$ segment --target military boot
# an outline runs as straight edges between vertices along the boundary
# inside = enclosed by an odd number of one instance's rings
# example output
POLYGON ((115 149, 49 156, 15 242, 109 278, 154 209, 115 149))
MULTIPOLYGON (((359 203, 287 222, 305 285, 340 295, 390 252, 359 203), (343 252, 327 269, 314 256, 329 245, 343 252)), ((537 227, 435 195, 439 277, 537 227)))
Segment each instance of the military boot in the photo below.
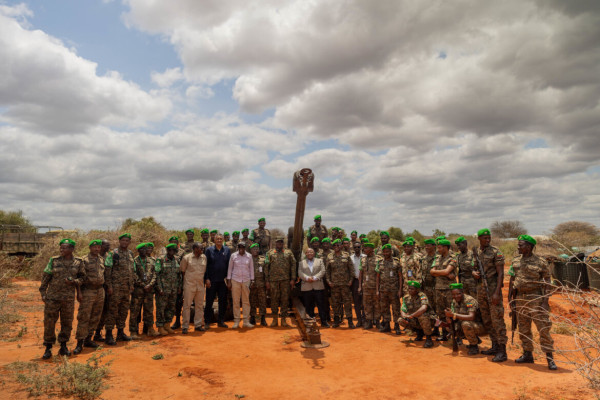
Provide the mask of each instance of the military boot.
POLYGON ((116 342, 113 336, 112 331, 107 329, 106 331, 105 344, 111 346, 117 345, 116 344, 116 342))
POLYGON ((440 332, 439 327, 436 326, 433 331, 432 335, 438 337, 440 336, 440 332))
POLYGON ((47 360, 45 359, 50 359, 52 356, 52 351, 51 353, 52 345, 50 344, 45 346, 47 347, 46 348, 44 353, 42 357, 42 359, 47 360))
POLYGON ((71 352, 69 351, 67 347, 66 342, 62 342, 60 345, 60 348, 58 354, 64 356, 71 356, 71 352))
POLYGON ((290 326, 287 322, 286 318, 284 317, 282 317, 281 320, 281 326, 284 327, 290 327, 290 326))
POLYGON ((436 338, 436 341, 448 341, 448 333, 443 329, 442 328, 441 335, 436 338))
POLYGON ((363 329, 366 330, 368 330, 372 328, 373 326, 372 321, 368 321, 366 319, 363 325, 363 329))
POLYGON ((498 351, 498 346, 496 342, 492 341, 492 346, 491 348, 487 350, 481 351, 481 354, 488 355, 495 355, 498 351))
POLYGON ((401 332, 399 323, 395 322, 397 323, 394 323, 394 330, 396 335, 401 335, 401 332))
POLYGON ((423 347, 426 348, 432 348, 434 345, 431 335, 426 335, 426 339, 424 344, 423 347))
POLYGON ((517 363, 534 363, 534 359, 533 355, 531 351, 524 351, 522 355, 517 359, 514 361, 517 363))
POLYGON ((415 340, 416 341, 422 341, 424 336, 424 331, 422 329, 418 329, 416 332, 417 334, 415 340))
POLYGON ((256 325, 256 320, 255 316, 251 316, 250 319, 250 324, 255 325, 256 325))
POLYGON ((172 328, 172 327, 167 324, 168 325, 164 325, 164 329, 170 334, 176 333, 175 332, 172 328))
POLYGON ((549 370, 557 370, 557 366, 553 358, 553 354, 552 352, 548 352, 547 354, 546 352, 546 357, 548 365, 549 370))
POLYGON ((504 344, 500 345, 498 345, 498 351, 495 356, 492 360, 492 362, 503 362, 507 360, 506 345, 504 344))
POLYGON ((147 336, 152 337, 158 336, 158 333, 155 331, 153 326, 149 326, 147 332, 147 336))
POLYGON ((83 340, 77 340, 76 346, 73 351, 73 354, 76 355, 81 353, 83 349, 83 340))
POLYGON ((149 328, 145 323, 143 326, 142 334, 146 334, 147 336, 148 332, 148 328, 149 328))
POLYGON ((261 317, 260 325, 266 327, 267 325, 266 319, 264 315, 262 316, 261 317))
MULTIPOLYGON (((179 329, 181 327, 180 318, 181 317, 176 317, 175 323, 171 326, 170 327, 171 330, 175 329, 179 329)), ((166 330, 170 332, 169 333, 174 333, 169 331, 169 329, 166 330)))
POLYGON ((469 345, 467 346, 468 350, 468 355, 475 355, 479 354, 479 348, 477 344, 475 345, 469 345))
POLYGON ((338 328, 340 325, 340 318, 337 316, 335 316, 334 319, 332 326, 334 328, 338 328))
POLYGON ((116 340, 119 341, 131 341, 132 338, 124 333, 124 329, 118 329, 117 334, 116 340))
POLYGON ((278 319, 276 315, 273 319, 272 323, 268 326, 271 327, 277 327, 278 325, 278 319))
POLYGON ((158 331, 159 335, 164 336, 168 335, 168 331, 166 330, 164 326, 160 326, 159 328, 158 326, 158 331))
POLYGON ((105 340, 102 336, 101 331, 101 329, 97 329, 95 332, 95 334, 93 340, 98 342, 103 342, 105 340))
POLYGON ((132 340, 140 340, 141 338, 138 331, 134 330, 135 331, 130 331, 130 336, 132 340))
POLYGON ((353 329, 355 328, 355 324, 354 326, 352 318, 347 318, 348 323, 348 327, 349 329, 353 329))
POLYGON ((100 346, 93 341, 92 342, 92 337, 90 334, 84 341, 84 347, 90 348, 94 348, 94 349, 99 347, 100 346))
POLYGON ((391 332, 391 328, 390 323, 389 321, 384 321, 386 322, 383 322, 379 330, 379 332, 385 333, 390 332, 391 332))

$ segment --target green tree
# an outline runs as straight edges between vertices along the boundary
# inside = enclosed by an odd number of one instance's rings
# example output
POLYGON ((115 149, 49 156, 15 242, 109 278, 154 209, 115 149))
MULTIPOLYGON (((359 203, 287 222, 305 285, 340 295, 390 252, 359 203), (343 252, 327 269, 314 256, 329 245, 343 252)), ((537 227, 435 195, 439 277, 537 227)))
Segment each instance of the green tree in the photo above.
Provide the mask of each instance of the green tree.
POLYGON ((436 238, 440 236, 446 236, 446 234, 445 232, 438 228, 432 231, 434 232, 432 234, 434 238, 436 238))
POLYGON ((410 233, 406 236, 410 236, 414 238, 416 242, 417 242, 422 244, 425 238, 423 234, 422 234, 417 230, 415 229, 410 233))
POLYGON ((376 248, 380 246, 381 242, 380 238, 380 234, 381 230, 371 230, 368 234, 367 232, 367 237, 369 240, 369 242, 373 243, 376 247, 376 248))
POLYGON ((165 230, 164 226, 160 222, 156 221, 153 216, 147 216, 149 217, 144 217, 139 221, 131 218, 127 218, 122 224, 120 231, 126 231, 134 229, 143 230, 154 230, 156 229, 165 230))
POLYGON ((6 211, 0 210, 0 224, 13 225, 28 226, 32 226, 28 218, 24 216, 22 210, 14 211, 6 211))
POLYGON ((404 241, 405 236, 401 228, 392 226, 388 228, 388 233, 390 234, 390 238, 393 239, 400 241, 404 241))

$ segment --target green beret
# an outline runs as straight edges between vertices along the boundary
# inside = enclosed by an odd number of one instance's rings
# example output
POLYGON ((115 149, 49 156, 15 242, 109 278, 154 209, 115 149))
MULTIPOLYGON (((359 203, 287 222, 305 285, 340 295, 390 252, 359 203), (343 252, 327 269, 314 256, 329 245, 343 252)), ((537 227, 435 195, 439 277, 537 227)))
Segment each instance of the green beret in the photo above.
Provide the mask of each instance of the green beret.
POLYGON ((177 244, 173 243, 170 243, 166 245, 165 248, 168 249, 172 248, 176 249, 177 248, 177 244))
POLYGON ((451 283, 449 286, 450 289, 463 289, 463 284, 461 283, 451 283))
POLYGON ((90 241, 89 246, 98 245, 102 245, 102 240, 98 239, 93 239, 95 240, 90 241))
POLYGON ((346 237, 345 236, 342 240, 342 242, 350 242, 350 239, 346 237))
POLYGON ((255 248, 259 248, 259 244, 257 243, 255 243, 251 245, 250 248, 251 249, 255 248))
POLYGON ((415 244, 415 242, 413 238, 409 237, 407 237, 403 243, 402 245, 405 246, 414 246, 415 244))
POLYGON ((331 239, 328 237, 326 237, 322 239, 321 242, 322 243, 331 243, 331 239))
POLYGON ((438 245, 449 246, 451 245, 450 241, 446 239, 441 239, 437 241, 437 243, 438 245))
POLYGON ((417 281, 409 281, 408 280, 407 285, 410 286, 417 288, 420 288, 421 286, 421 284, 417 281))
POLYGON ((320 219, 322 219, 321 215, 317 214, 318 215, 315 215, 313 219, 315 220, 320 219))
POLYGON ((376 246, 372 243, 368 242, 366 243, 365 244, 364 242, 363 247, 368 247, 373 248, 376 246))
POLYGON ((216 229, 214 229, 209 232, 211 233, 218 233, 218 230, 216 229))
POLYGON ((357 232, 358 231, 354 230, 350 233, 353 234, 357 234, 357 232))
POLYGON ((435 241, 438 242, 440 240, 446 239, 446 236, 441 235, 443 236, 439 236, 435 238, 435 241))
POLYGON ((230 235, 229 232, 226 231, 226 233, 225 231, 223 235, 225 236, 229 236, 230 235))
POLYGON ((391 244, 387 243, 389 244, 386 244, 382 246, 382 250, 387 249, 392 249, 392 248, 391 244))
POLYGON ((434 239, 432 238, 427 238, 429 239, 425 239, 424 242, 426 244, 430 244, 434 245, 436 244, 434 239))
POLYGON ((200 233, 203 234, 207 234, 209 233, 209 229, 205 228, 201 230, 200 233))
POLYGON ((338 227, 334 227, 333 226, 332 231, 339 231, 342 229, 338 227))
POLYGON ((65 243, 70 245, 74 247, 76 244, 74 240, 67 238, 63 238, 59 243, 59 245, 65 244, 65 243))
POLYGON ((168 239, 169 243, 171 240, 175 240, 179 241, 179 238, 176 236, 172 236, 168 239))
POLYGON ((320 239, 317 237, 313 237, 310 241, 310 243, 316 242, 320 242, 320 239))
POLYGON ((242 233, 245 232, 249 232, 249 229, 247 228, 243 228, 245 229, 242 229, 241 233, 242 231, 242 233))
POLYGON ((238 235, 239 236, 240 235, 240 231, 234 231, 233 230, 232 235, 238 235))
POLYGON ((460 244, 458 243, 466 242, 466 238, 465 240, 464 236, 461 236, 455 240, 455 244, 460 244))
POLYGON ((366 237, 368 235, 364 234, 360 234, 359 237, 360 238, 366 237))
POLYGON ((185 231, 186 235, 188 233, 194 233, 194 230, 193 229, 189 229, 185 231))
POLYGON ((258 222, 266 222, 265 218, 263 217, 262 217, 258 219, 258 222))
POLYGON ((148 242, 145 244, 149 247, 154 247, 154 244, 152 242, 148 242))
POLYGON ((480 229, 477 233, 478 237, 486 235, 491 235, 490 230, 487 228, 482 228, 484 229, 480 229))
POLYGON ((390 237, 390 234, 386 231, 381 231, 380 234, 380 236, 387 235, 385 236, 390 237))
POLYGON ((365 237, 363 238, 361 238, 361 243, 369 243, 369 239, 365 237))
POLYGON ((125 233, 121 234, 119 237, 118 235, 118 239, 122 239, 122 238, 126 237, 130 239, 131 239, 131 234, 127 233, 125 233))
POLYGON ((524 241, 528 242, 534 246, 538 243, 537 242, 534 238, 529 235, 525 234, 521 235, 518 238, 519 241, 524 241))
POLYGON ((141 250, 139 249, 143 248, 147 246, 147 243, 141 243, 136 246, 136 250, 141 250))
POLYGON ((340 244, 342 243, 340 239, 335 239, 332 243, 332 245, 340 244))

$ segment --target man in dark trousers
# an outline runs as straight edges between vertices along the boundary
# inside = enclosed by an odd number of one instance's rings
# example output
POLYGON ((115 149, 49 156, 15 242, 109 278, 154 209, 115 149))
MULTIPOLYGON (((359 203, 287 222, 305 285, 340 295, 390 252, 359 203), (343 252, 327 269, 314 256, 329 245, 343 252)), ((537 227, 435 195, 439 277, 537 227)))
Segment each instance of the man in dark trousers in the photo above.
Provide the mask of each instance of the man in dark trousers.
POLYGON ((225 280, 227 276, 228 265, 231 254, 229 248, 224 245, 224 236, 218 233, 215 237, 215 245, 208 247, 205 251, 205 255, 207 259, 207 266, 205 275, 206 301, 204 312, 206 328, 208 328, 210 323, 213 322, 213 310, 212 308, 215 297, 218 297, 218 327, 228 328, 224 321, 227 305, 227 300, 228 290, 225 280))

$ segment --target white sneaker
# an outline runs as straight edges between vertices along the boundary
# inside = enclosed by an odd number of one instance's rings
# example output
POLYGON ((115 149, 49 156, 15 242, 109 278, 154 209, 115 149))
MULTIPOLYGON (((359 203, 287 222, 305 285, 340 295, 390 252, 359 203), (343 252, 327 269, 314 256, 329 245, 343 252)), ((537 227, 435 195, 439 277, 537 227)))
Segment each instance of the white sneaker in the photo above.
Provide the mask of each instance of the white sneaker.
POLYGON ((244 321, 244 328, 254 328, 255 325, 252 324, 248 321, 244 321))
POLYGON ((233 327, 231 328, 235 329, 239 328, 240 323, 238 322, 240 321, 235 321, 233 327))

